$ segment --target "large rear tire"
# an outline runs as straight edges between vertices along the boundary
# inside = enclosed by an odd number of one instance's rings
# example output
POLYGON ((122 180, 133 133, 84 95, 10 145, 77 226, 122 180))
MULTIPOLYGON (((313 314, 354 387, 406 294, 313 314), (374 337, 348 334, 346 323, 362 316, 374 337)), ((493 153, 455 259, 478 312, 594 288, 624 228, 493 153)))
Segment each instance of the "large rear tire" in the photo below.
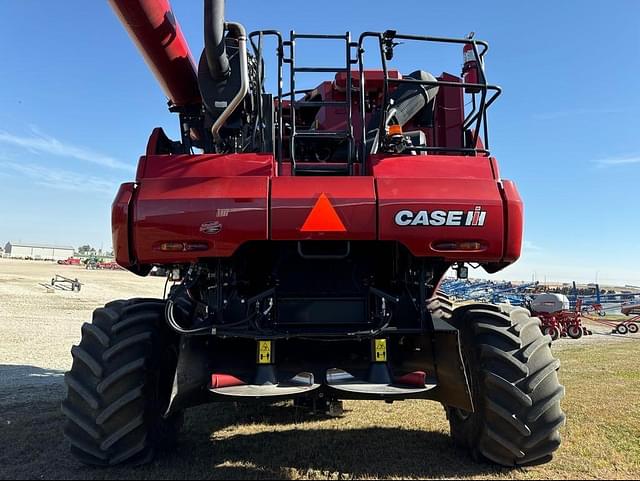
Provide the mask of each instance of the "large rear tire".
POLYGON ((560 443, 559 429, 565 424, 565 416, 559 404, 565 392, 558 380, 559 361, 553 357, 551 350, 551 337, 542 335, 539 319, 531 317, 526 309, 487 305, 472 307, 455 315, 453 321, 460 330, 463 355, 472 390, 474 412, 468 412, 449 407, 447 411, 453 439, 458 445, 469 449, 474 457, 479 460, 483 458, 503 466, 522 466, 543 464, 551 460, 560 443))
POLYGON ((182 413, 166 418, 162 417, 168 405, 177 359, 177 339, 164 325, 164 301, 152 299, 136 299, 127 301, 114 301, 94 311, 92 324, 83 324, 81 344, 72 348, 73 363, 71 370, 65 376, 68 392, 61 409, 67 419, 64 432, 71 445, 71 452, 82 462, 90 465, 143 464, 152 460, 155 450, 170 449, 175 446, 182 421, 182 413))

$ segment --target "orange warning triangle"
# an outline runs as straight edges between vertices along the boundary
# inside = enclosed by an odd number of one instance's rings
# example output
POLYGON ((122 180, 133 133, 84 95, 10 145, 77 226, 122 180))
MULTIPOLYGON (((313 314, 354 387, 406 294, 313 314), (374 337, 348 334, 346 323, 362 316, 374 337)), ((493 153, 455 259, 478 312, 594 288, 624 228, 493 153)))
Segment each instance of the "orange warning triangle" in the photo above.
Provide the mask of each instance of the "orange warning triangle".
POLYGON ((340 218, 325 193, 322 193, 318 199, 315 205, 309 214, 304 224, 300 230, 302 232, 345 232, 346 229, 340 218))

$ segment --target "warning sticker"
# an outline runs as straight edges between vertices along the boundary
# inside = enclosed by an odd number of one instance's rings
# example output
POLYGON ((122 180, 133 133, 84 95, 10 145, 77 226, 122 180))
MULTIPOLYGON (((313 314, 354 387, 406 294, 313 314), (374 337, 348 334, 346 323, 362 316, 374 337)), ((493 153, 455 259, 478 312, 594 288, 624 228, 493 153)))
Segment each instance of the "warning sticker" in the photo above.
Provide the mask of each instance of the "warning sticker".
POLYGON ((387 348, 386 339, 375 339, 375 362, 387 362, 387 348))
POLYGON ((318 199, 315 205, 309 214, 304 224, 300 229, 301 232, 346 232, 346 229, 338 214, 325 193, 322 193, 318 199))
POLYGON ((259 341, 258 352, 258 364, 270 364, 272 361, 272 341, 259 341))

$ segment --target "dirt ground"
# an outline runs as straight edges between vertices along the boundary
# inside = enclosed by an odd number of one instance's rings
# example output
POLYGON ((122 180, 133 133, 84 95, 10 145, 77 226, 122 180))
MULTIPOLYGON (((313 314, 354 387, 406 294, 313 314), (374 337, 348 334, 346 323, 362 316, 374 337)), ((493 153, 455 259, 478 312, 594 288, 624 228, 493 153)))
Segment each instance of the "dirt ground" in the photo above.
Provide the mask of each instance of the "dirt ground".
POLYGON ((151 277, 142 279, 123 271, 88 271, 83 268, 42 262, 0 259, 0 479, 24 478, 97 479, 281 478, 285 479, 466 478, 570 479, 575 478, 633 479, 640 477, 640 335, 611 335, 609 327, 591 325, 596 334, 578 341, 562 339, 553 345, 563 364, 561 377, 568 390, 563 405, 569 420, 563 431, 564 443, 555 461, 542 467, 508 471, 477 463, 452 446, 444 413, 439 404, 411 401, 389 405, 375 402, 346 402, 347 415, 337 419, 313 417, 287 405, 267 406, 210 405, 188 410, 183 440, 177 451, 144 468, 88 469, 72 459, 61 433, 63 422, 59 406, 64 395, 63 374, 71 365, 70 347, 79 342, 80 328, 94 308, 116 298, 163 296, 164 279, 151 277), (49 283, 55 273, 78 279, 83 283, 81 292, 49 292, 39 283, 49 283))

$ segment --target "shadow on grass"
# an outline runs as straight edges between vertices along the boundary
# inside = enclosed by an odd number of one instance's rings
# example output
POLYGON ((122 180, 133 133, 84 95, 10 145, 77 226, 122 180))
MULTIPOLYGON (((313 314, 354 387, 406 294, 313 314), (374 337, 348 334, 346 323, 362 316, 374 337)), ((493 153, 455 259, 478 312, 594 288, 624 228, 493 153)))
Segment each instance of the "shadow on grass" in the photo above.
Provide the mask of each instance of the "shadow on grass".
POLYGON ((101 469, 85 467, 72 458, 62 437, 63 420, 58 407, 64 392, 58 390, 43 401, 0 406, 0 478, 129 479, 272 479, 345 477, 350 478, 464 477, 508 475, 509 471, 474 462, 465 452, 455 449, 448 435, 439 432, 383 427, 334 428, 332 420, 324 418, 304 418, 304 426, 281 430, 275 427, 297 422, 302 413, 290 406, 256 406, 237 408, 231 405, 212 404, 188 410, 182 442, 176 451, 158 456, 153 464, 136 468, 124 467, 101 469), (239 434, 233 434, 233 426, 249 426, 257 423, 275 426, 273 431, 242 429, 239 434), (214 432, 225 429, 224 438, 214 432))
POLYGON ((52 369, 45 369, 40 367, 28 365, 22 365, 0 364, 0 389, 10 388, 13 383, 22 384, 46 384, 62 382, 64 375, 64 371, 52 369))

